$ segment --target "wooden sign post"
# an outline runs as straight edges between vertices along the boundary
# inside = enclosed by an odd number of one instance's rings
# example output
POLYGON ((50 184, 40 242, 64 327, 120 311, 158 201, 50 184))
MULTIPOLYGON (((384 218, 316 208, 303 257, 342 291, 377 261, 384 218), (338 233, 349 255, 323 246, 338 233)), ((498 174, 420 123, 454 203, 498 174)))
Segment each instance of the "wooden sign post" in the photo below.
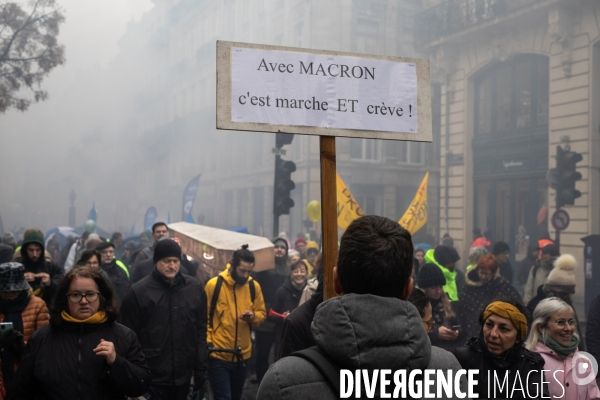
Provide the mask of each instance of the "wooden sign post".
POLYGON ((326 299, 335 296, 333 281, 333 269, 336 265, 338 248, 337 227, 336 157, 335 136, 344 137, 432 142, 430 85, 429 80, 429 61, 424 59, 381 56, 221 41, 217 41, 217 129, 303 134, 320 136, 323 273, 326 299))

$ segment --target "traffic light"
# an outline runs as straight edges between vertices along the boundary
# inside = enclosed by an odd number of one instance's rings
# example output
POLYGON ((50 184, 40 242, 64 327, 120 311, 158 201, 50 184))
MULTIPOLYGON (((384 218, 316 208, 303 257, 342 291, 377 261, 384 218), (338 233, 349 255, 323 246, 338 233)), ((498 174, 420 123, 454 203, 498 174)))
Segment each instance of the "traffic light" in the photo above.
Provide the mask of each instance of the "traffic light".
POLYGON ((296 170, 296 166, 294 162, 281 159, 281 156, 277 155, 275 163, 274 195, 274 215, 277 217, 285 214, 289 214, 290 208, 294 206, 294 201, 290 198, 291 191, 295 188, 295 184, 291 179, 291 174, 296 170))
POLYGON ((581 197, 581 192, 575 189, 576 182, 582 178, 582 174, 576 171, 576 164, 582 160, 582 155, 576 152, 570 150, 570 146, 565 146, 564 150, 561 146, 557 146, 557 153, 556 158, 557 162, 556 171, 556 200, 557 208, 561 208, 565 205, 574 205, 577 198, 581 197))

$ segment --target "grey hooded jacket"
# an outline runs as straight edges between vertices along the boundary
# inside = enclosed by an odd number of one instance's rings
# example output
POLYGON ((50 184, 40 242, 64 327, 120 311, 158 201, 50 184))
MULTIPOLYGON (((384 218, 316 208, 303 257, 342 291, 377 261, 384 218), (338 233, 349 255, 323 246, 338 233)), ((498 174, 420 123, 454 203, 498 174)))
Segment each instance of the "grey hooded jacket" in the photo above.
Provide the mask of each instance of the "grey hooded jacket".
MULTIPOLYGON (((318 306, 312 325, 313 335, 320 349, 343 368, 353 371, 357 369, 389 369, 393 370, 435 369, 459 371, 461 366, 452 354, 439 348, 432 347, 417 310, 411 303, 398 299, 367 295, 348 294, 328 300, 318 306)), ((262 381, 256 399, 335 399, 339 398, 331 388, 326 379, 311 363, 298 357, 284 357, 271 366, 262 381)), ((466 394, 466 379, 461 379, 461 391, 466 394)), ((393 392, 393 383, 388 389, 389 393, 393 392)), ((436 390, 433 384, 431 391, 436 390)))

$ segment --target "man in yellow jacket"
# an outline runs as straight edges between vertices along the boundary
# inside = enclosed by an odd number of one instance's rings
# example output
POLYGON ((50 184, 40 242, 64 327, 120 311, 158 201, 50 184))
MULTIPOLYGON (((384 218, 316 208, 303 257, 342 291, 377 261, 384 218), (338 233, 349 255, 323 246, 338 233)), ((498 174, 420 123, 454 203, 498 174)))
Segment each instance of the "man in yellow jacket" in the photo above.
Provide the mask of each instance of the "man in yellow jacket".
POLYGON ((247 366, 246 362, 251 356, 252 349, 251 330, 261 324, 266 319, 266 313, 263 295, 259 284, 250 275, 255 265, 255 257, 245 244, 241 249, 233 253, 232 260, 227 269, 207 282, 205 289, 207 297, 208 316, 207 337, 209 348, 230 350, 228 352, 215 350, 211 351, 209 358, 209 380, 216 399, 227 399, 240 400, 247 373, 247 366))

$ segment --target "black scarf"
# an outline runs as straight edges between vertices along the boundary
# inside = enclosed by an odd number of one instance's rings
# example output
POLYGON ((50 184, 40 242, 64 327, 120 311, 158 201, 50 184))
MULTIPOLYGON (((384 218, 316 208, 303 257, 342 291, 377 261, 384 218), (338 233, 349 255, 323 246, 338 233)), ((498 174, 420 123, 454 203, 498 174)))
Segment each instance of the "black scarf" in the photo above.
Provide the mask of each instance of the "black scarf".
POLYGON ((13 326, 13 329, 23 333, 24 327, 23 329, 22 313, 29 303, 29 296, 27 291, 22 291, 16 298, 12 300, 8 300, 0 298, 0 310, 4 315, 4 322, 12 322, 13 326))
MULTIPOLYGON (((30 300, 27 291, 22 291, 14 300, 7 300, 0 298, 0 310, 4 315, 4 323, 12 322, 14 331, 24 332, 22 317, 22 313, 29 303, 30 300)), ((14 348, 8 347, 2 350, 2 369, 4 381, 7 386, 11 385, 14 377, 15 369, 15 365, 18 361, 19 357, 14 348)))

